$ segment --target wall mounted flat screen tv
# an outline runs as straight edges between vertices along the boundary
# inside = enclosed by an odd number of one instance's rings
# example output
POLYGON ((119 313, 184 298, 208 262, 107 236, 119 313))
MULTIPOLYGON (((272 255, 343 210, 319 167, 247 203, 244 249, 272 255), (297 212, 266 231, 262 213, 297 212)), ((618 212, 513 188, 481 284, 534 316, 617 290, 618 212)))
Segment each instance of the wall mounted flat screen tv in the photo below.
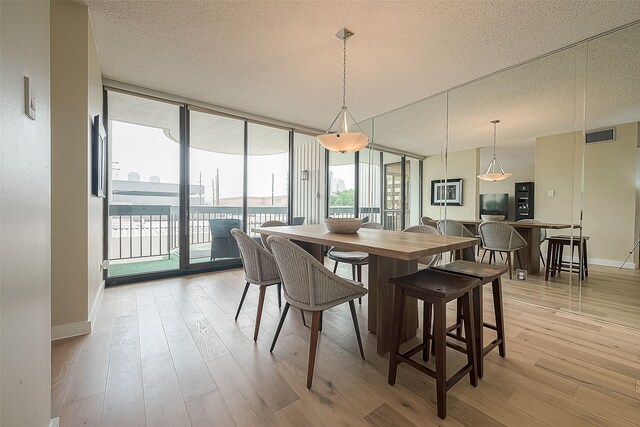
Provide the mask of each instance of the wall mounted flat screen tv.
POLYGON ((509 196, 506 192, 503 194, 480 194, 480 215, 504 215, 506 220, 508 218, 509 196))

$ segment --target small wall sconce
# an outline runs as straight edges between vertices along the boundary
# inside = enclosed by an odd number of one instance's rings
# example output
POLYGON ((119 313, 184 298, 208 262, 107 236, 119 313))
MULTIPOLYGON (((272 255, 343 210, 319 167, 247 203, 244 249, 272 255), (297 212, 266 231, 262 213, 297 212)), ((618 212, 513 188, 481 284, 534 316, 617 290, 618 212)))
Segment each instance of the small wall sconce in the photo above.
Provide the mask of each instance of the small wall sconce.
POLYGON ((307 170, 302 170, 301 173, 300 179, 303 181, 307 181, 309 178, 309 171, 307 170))

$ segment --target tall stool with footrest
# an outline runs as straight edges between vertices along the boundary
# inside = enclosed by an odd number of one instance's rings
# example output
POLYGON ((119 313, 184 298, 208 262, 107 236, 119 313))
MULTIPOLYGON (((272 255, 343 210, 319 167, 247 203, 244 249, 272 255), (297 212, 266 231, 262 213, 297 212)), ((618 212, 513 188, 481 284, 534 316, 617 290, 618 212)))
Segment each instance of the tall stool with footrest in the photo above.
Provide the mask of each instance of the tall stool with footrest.
POLYGON ((432 269, 425 269, 406 276, 388 279, 395 287, 394 297, 391 350, 389 364, 388 384, 394 385, 396 381, 397 368, 400 363, 404 363, 436 379, 437 413, 443 420, 446 416, 446 392, 468 373, 470 383, 476 387, 478 382, 476 366, 477 362, 475 332, 476 328, 471 295, 474 289, 480 286, 480 280, 473 278, 439 271, 432 269), (423 342, 406 352, 400 354, 400 336, 402 328, 405 300, 406 296, 424 301, 424 315, 423 342), (465 336, 449 334, 452 338, 464 342, 465 346, 447 342, 446 307, 447 302, 461 299, 465 336), (448 346, 467 354, 467 363, 447 380, 446 364, 446 346, 448 346), (423 361, 429 361, 429 342, 432 338, 435 345, 435 371, 410 358, 422 351, 423 361), (432 307, 434 312, 434 323, 433 334, 431 334, 431 315, 432 307))
MULTIPOLYGON (((501 276, 505 274, 507 270, 504 265, 490 265, 460 260, 441 266, 432 267, 437 270, 478 279, 481 285, 473 290, 473 312, 475 316, 475 322, 476 327, 475 336, 477 351, 478 378, 483 378, 483 358, 498 346, 500 357, 506 357, 506 347, 504 331, 504 322, 501 281, 501 276), (483 285, 491 283, 493 298, 495 325, 483 321, 483 285), (483 327, 496 331, 496 338, 486 346, 483 346, 483 327)), ((464 311, 458 301, 456 324, 448 327, 446 332, 450 333, 456 329, 460 335, 463 322, 464 311)))

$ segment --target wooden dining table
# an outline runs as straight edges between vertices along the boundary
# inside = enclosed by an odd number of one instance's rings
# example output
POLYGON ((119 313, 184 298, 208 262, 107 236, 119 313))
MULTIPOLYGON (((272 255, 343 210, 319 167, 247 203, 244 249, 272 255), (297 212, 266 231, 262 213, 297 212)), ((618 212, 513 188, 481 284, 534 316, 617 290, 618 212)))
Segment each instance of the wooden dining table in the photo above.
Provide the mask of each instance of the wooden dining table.
MULTIPOLYGON (((572 228, 579 229, 580 225, 576 225, 557 223, 524 223, 513 221, 501 221, 504 223, 512 226, 527 242, 527 246, 520 250, 519 249, 521 265, 516 258, 516 268, 526 269, 529 274, 534 274, 540 272, 540 229, 551 229, 555 230, 572 228)), ((468 227, 472 233, 477 234, 477 227, 483 222, 480 220, 457 220, 461 223, 468 227)))
MULTIPOLYGON (((312 225, 251 228, 253 232, 265 235, 275 235, 287 238, 299 245, 323 263, 323 246, 335 246, 346 249, 369 253, 368 290, 368 331, 376 335, 377 352, 380 356, 388 353, 391 345, 391 334, 393 299, 393 288, 387 282, 390 277, 398 277, 417 271, 418 259, 428 256, 474 246, 479 243, 479 239, 384 230, 368 229, 361 229, 352 234, 339 234, 329 232, 323 224, 312 225)), ((416 335, 417 327, 417 301, 411 298, 405 304, 405 309, 401 341, 405 342, 416 335)))

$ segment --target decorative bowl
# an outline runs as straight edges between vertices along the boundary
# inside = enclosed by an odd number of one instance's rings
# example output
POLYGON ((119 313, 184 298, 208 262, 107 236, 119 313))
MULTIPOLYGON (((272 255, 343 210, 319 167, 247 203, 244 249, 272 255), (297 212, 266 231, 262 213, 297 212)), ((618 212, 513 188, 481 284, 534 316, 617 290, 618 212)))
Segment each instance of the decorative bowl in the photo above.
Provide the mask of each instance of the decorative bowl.
POLYGON ((362 219, 358 218, 327 218, 324 220, 326 228, 330 232, 344 234, 349 234, 356 233, 362 224, 362 219))
POLYGON ((496 215, 483 214, 481 217, 482 221, 502 221, 505 219, 505 215, 496 215))

